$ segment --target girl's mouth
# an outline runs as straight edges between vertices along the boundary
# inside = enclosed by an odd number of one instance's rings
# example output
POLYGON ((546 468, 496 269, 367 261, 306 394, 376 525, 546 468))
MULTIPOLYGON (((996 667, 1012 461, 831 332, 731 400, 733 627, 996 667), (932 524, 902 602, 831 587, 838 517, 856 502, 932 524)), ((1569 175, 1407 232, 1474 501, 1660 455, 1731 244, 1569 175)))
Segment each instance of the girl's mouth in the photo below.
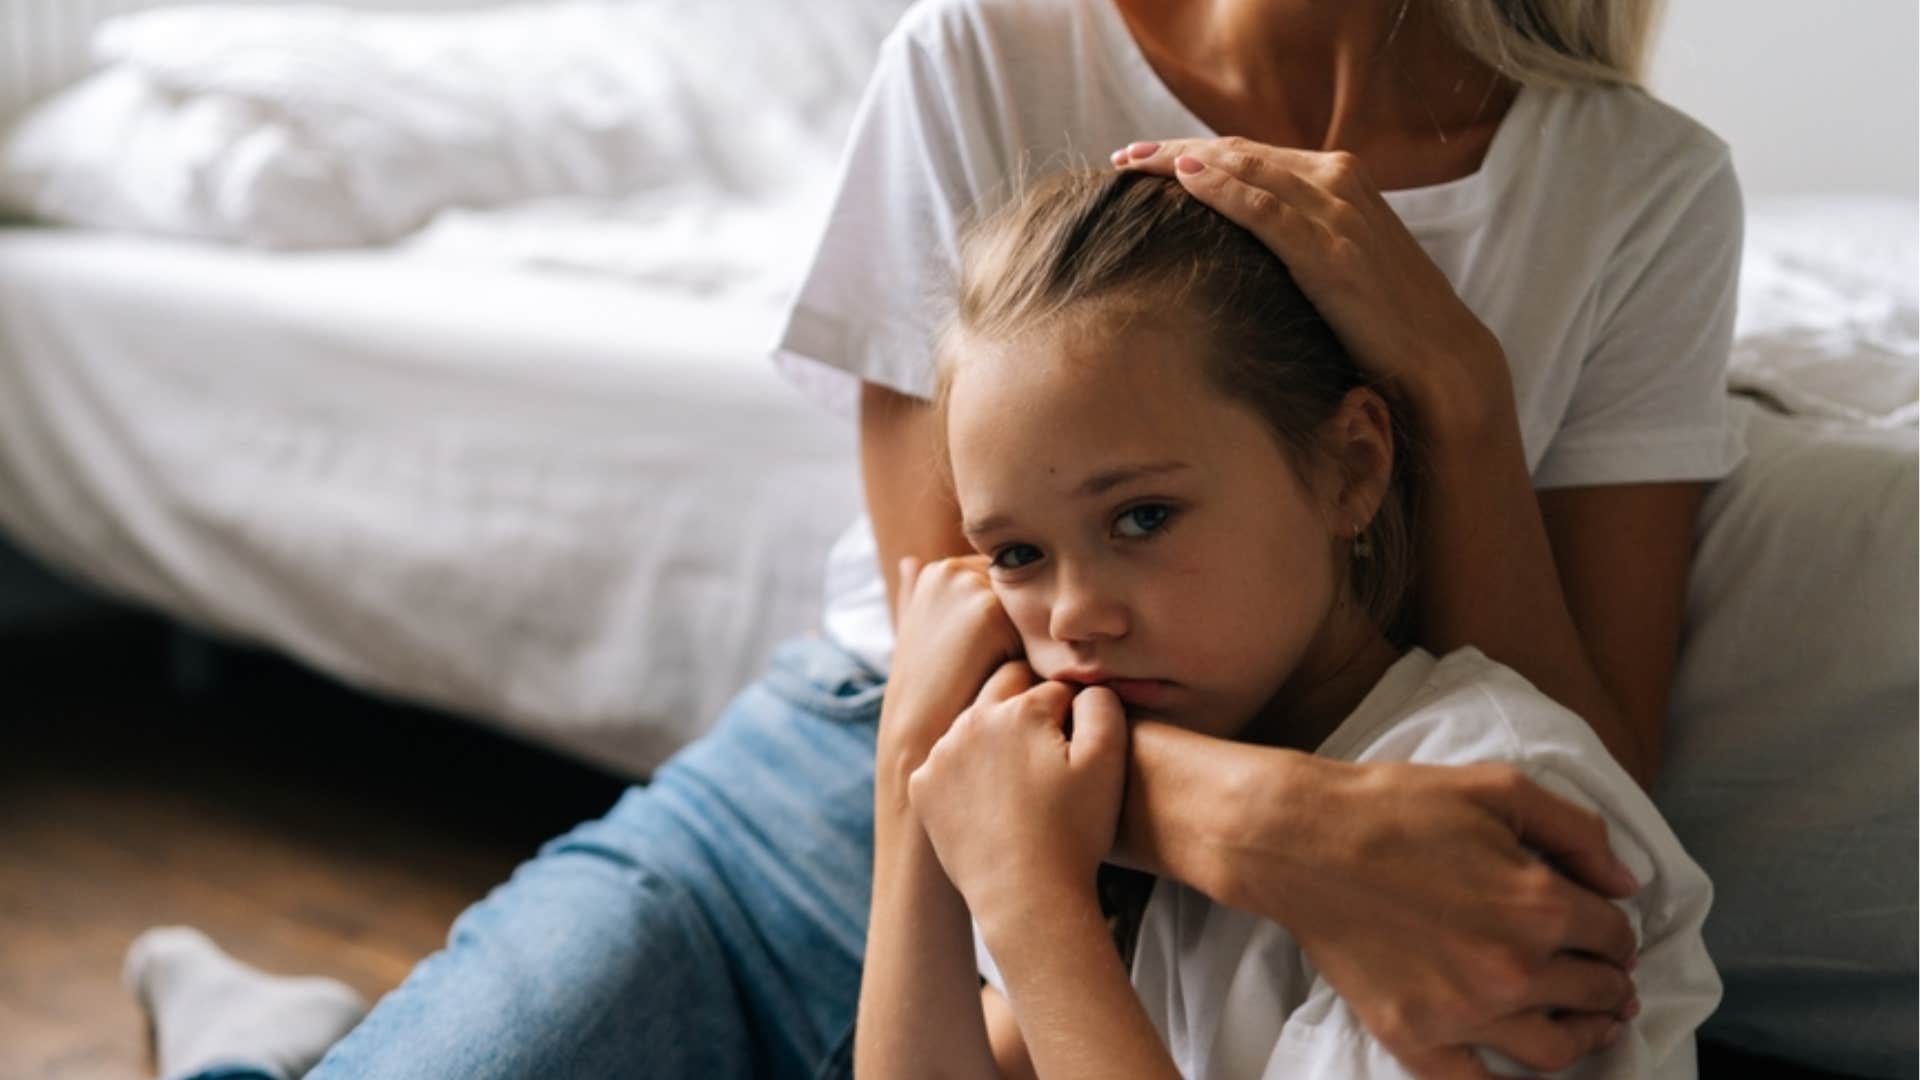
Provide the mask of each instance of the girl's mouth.
POLYGON ((1163 702, 1171 685, 1162 680, 1144 679, 1117 679, 1102 683, 1128 706, 1152 708, 1163 702))

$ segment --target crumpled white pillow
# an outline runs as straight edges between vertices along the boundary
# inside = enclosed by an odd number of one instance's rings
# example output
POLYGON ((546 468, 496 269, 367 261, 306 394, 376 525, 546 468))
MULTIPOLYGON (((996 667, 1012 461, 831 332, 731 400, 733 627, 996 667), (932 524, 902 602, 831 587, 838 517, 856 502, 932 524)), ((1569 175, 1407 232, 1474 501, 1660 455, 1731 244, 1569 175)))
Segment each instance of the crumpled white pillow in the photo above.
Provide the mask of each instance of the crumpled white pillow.
POLYGON ((243 99, 209 95, 181 101, 159 90, 140 71, 120 68, 106 70, 28 114, 0 149, 0 205, 38 219, 57 223, 293 248, 355 245, 388 239, 419 207, 408 206, 382 220, 379 205, 366 205, 327 154, 303 144, 289 127, 243 99))
POLYGON ((747 194, 772 190, 795 168, 828 169, 879 44, 904 0, 870 0, 820 7, 781 0, 650 0, 646 3, 574 0, 436 13, 370 13, 323 7, 172 7, 123 16, 103 23, 92 44, 104 69, 28 113, 0 144, 0 202, 17 211, 56 222, 174 234, 277 247, 351 246, 389 241, 410 232, 447 206, 483 207, 548 196, 613 196, 673 183, 747 194))

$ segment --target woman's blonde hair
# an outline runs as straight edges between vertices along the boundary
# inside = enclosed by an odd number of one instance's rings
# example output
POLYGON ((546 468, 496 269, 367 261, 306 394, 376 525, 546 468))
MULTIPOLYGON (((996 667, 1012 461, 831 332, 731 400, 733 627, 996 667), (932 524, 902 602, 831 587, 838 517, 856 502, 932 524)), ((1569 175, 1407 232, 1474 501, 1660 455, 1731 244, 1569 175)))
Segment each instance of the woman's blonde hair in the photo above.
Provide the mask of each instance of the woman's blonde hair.
MULTIPOLYGON (((1301 468, 1323 453, 1320 430, 1356 387, 1381 390, 1355 363, 1277 257, 1254 236, 1200 202, 1175 181, 1135 171, 1073 170, 1048 176, 968 232, 962 243, 956 310, 937 347, 939 431, 943 432, 954 375, 970 342, 1009 342, 1038 332, 1112 332, 1134 318, 1160 318, 1197 330, 1196 362, 1217 390, 1261 415, 1283 451, 1301 468)), ((1393 464, 1388 493, 1367 529, 1372 554, 1349 560, 1352 594, 1389 637, 1406 640, 1402 608, 1412 582, 1416 452, 1405 413, 1383 392, 1395 425, 1393 464)))
POLYGON ((1519 84, 1554 86, 1596 82, 1639 86, 1643 80, 1662 0, 1410 0, 1426 4, 1455 41, 1476 58, 1519 84))

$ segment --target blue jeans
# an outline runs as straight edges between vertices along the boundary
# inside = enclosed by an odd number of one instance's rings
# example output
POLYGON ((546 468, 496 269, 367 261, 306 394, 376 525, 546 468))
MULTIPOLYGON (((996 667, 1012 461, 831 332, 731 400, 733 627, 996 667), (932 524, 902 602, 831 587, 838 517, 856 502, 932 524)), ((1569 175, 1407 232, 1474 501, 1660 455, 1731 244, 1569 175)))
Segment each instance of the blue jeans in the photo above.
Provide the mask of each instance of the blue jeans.
POLYGON ((800 639, 781 646, 766 676, 735 699, 714 729, 661 767, 647 786, 630 788, 607 815, 557 838, 454 923, 446 948, 427 959, 308 1075, 313 1078, 697 1077, 848 1076, 871 884, 873 751, 884 681, 824 639, 800 639))

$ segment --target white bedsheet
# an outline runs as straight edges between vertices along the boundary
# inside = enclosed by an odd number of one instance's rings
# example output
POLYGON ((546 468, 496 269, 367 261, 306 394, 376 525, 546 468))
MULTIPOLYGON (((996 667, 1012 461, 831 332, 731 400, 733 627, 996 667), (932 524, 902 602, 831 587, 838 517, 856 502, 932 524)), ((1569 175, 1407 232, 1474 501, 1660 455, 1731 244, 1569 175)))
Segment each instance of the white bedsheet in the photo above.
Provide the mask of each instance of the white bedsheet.
POLYGON ((1920 320, 1916 296, 1920 291, 1920 263, 1915 260, 1920 217, 1913 200, 1888 196, 1790 196, 1756 200, 1750 210, 1741 278, 1736 342, 1730 362, 1730 383, 1737 390, 1766 398, 1788 413, 1872 427, 1913 427, 1920 413, 1920 320))
POLYGON ((352 682, 463 711, 629 770, 643 771, 706 726, 781 638, 816 625, 825 552, 858 506, 852 432, 781 383, 766 357, 783 310, 775 288, 711 291, 639 287, 616 278, 525 270, 448 250, 288 256, 64 230, 0 229, 0 528, 46 558, 100 584, 220 632, 272 644, 352 682))

